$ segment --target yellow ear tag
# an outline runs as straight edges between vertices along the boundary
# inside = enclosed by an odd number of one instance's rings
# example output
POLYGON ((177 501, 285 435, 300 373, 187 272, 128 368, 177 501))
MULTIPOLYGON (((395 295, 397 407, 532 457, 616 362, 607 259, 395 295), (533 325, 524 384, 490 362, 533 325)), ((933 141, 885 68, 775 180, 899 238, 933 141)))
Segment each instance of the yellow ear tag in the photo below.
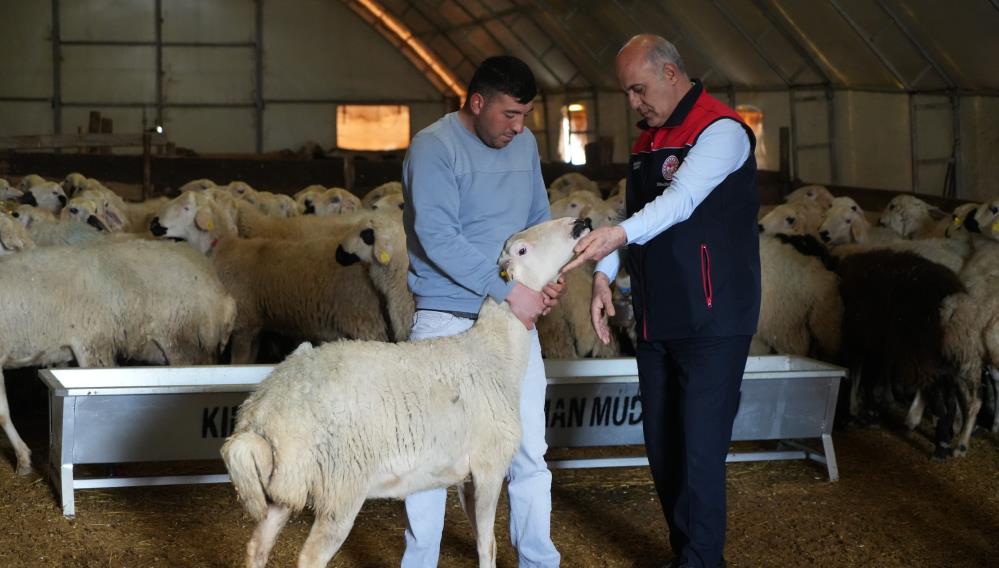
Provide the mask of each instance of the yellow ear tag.
POLYGON ((206 230, 211 232, 214 228, 214 222, 212 219, 208 219, 206 223, 206 230))
POLYGON ((378 257, 379 262, 384 265, 384 264, 388 264, 390 260, 390 256, 385 250, 379 252, 378 257))
POLYGON ((509 276, 506 270, 502 270, 500 274, 501 278, 505 279, 503 280, 508 280, 509 278, 509 276))
POLYGON ((963 219, 955 215, 953 223, 955 227, 958 227, 962 225, 963 221, 963 219))
POLYGON ((992 225, 991 228, 992 232, 995 233, 999 233, 999 221, 998 221, 992 225))

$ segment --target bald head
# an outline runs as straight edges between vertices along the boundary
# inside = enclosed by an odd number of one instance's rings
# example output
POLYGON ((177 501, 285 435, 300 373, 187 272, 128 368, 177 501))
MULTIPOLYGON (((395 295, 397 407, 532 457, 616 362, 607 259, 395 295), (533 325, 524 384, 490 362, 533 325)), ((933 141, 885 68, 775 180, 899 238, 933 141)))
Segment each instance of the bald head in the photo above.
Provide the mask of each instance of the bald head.
POLYGON ((656 127, 664 125, 682 98, 691 89, 691 83, 683 67, 683 63, 674 46, 662 37, 650 34, 643 34, 632 37, 618 52, 615 63, 619 85, 628 96, 629 105, 642 116, 649 126, 656 127))

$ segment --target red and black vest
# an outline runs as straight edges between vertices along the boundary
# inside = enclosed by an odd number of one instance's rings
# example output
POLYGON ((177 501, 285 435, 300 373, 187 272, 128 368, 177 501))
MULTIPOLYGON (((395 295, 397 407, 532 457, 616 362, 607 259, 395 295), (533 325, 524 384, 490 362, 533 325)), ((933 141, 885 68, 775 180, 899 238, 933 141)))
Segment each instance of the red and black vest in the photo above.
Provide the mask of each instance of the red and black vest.
POLYGON ((690 218, 671 227, 644 245, 628 245, 627 264, 632 280, 632 295, 638 335, 645 341, 755 334, 759 316, 761 287, 757 215, 759 207, 754 153, 755 137, 736 112, 705 92, 701 84, 696 81, 661 128, 648 127, 644 122, 638 124, 643 131, 634 145, 627 182, 626 199, 627 215, 631 215, 668 189, 674 175, 702 132, 717 120, 730 119, 738 121, 746 130, 751 146, 749 156, 741 167, 724 179, 693 212, 690 218))

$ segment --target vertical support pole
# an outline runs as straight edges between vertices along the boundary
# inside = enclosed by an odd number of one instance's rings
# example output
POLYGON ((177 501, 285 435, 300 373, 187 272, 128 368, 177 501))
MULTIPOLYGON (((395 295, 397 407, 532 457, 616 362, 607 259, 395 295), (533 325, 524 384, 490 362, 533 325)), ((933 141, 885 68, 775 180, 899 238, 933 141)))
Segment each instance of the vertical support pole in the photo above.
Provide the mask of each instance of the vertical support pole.
POLYGON ((790 145, 790 131, 788 127, 781 127, 779 130, 779 156, 780 198, 782 199, 790 192, 791 184, 790 145))
POLYGON ((143 201, 149 198, 152 194, 151 171, 151 131, 144 128, 142 136, 143 168, 143 179, 141 196, 143 201))
POLYGON ((51 4, 52 16, 52 53, 53 87, 52 103, 53 115, 53 126, 54 134, 62 134, 62 123, 61 68, 61 38, 60 15, 60 5, 59 0, 52 0, 51 4))
POLYGON ((799 154, 797 140, 797 121, 795 89, 793 87, 788 90, 790 121, 790 136, 791 156, 792 158, 790 170, 790 179, 793 181, 799 179, 799 154))
POLYGON ((163 46, 162 29, 163 25, 162 4, 162 0, 155 0, 154 14, 155 18, 155 83, 156 101, 155 126, 163 125, 163 109, 164 103, 163 80, 164 73, 163 64, 163 46))
POLYGON ((918 143, 918 110, 916 105, 915 94, 910 92, 908 96, 910 132, 911 174, 912 187, 911 191, 914 195, 919 189, 919 166, 918 143))
POLYGON ((835 147, 835 123, 834 108, 835 98, 833 89, 827 84, 825 91, 827 109, 828 159, 830 171, 830 181, 832 185, 838 185, 839 176, 838 175, 838 165, 835 147))
POLYGON ((263 131, 264 109, 263 78, 263 4, 264 0, 255 0, 255 41, 254 45, 255 67, 255 120, 256 126, 255 133, 256 137, 255 146, 257 153, 263 153, 263 131))
POLYGON ((953 193, 950 197, 955 198, 963 195, 962 186, 962 150, 960 120, 961 109, 960 102, 960 94, 956 91, 951 94, 951 103, 953 120, 954 154, 954 180, 953 193))
POLYGON ((540 94, 542 109, 543 107, 544 128, 546 147, 546 158, 549 163, 553 160, 552 156, 553 154, 550 117, 547 96, 543 92, 540 94))

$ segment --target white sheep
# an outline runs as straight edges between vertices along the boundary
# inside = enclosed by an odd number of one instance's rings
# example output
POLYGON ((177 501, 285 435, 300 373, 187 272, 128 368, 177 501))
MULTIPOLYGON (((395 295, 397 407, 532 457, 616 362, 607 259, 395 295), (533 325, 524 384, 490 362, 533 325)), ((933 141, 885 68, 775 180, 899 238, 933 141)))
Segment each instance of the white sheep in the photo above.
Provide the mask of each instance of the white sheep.
POLYGON ((788 194, 785 198, 785 202, 789 203, 806 202, 814 203, 823 209, 828 209, 832 207, 834 198, 826 187, 819 185, 808 185, 797 189, 788 194))
POLYGON ((78 172, 72 172, 65 177, 61 184, 67 197, 71 198, 79 192, 86 188, 87 188, 87 177, 78 172))
POLYGON ((19 184, 19 188, 21 191, 26 193, 28 189, 36 185, 45 184, 47 180, 40 176, 36 174, 28 174, 21 179, 19 184))
POLYGON ((951 220, 945 232, 945 237, 967 241, 970 235, 964 225, 965 220, 969 214, 974 214, 981 204, 977 203, 966 203, 956 207, 952 213, 951 220))
POLYGON ((66 204, 67 200, 62 188, 58 183, 52 182, 44 182, 32 186, 24 190, 24 194, 21 199, 22 203, 39 207, 57 215, 66 204))
POLYGON ((398 181, 390 181, 377 186, 362 197, 362 207, 365 209, 370 209, 372 204, 383 197, 390 194, 403 192, 402 184, 398 181))
POLYGON ((239 236, 246 238, 253 238, 257 237, 278 239, 301 240, 317 238, 328 238, 340 236, 365 214, 370 214, 370 210, 327 216, 306 215, 289 218, 270 217, 262 213, 253 205, 241 200, 236 200, 229 203, 220 203, 222 209, 236 224, 239 236))
POLYGON ((184 193, 190 191, 199 191, 218 187, 216 183, 213 180, 205 178, 201 178, 186 182, 178 189, 178 193, 184 193))
MULTIPOLYGON (((529 333, 507 307, 486 299, 474 327, 461 335, 394 344, 370 342, 334 342, 315 348, 305 343, 271 373, 241 407, 235 432, 224 444, 221 452, 244 507, 259 523, 247 547, 247 566, 263 567, 279 532, 292 513, 309 506, 315 511, 315 522, 298 559, 299 567, 324 567, 344 542, 364 501, 369 498, 401 498, 418 491, 471 482, 459 493, 475 527, 480 568, 495 567, 494 521, 499 492, 521 435, 519 412, 520 384, 528 363, 529 333)), ((501 261, 509 275, 539 291, 572 256, 572 248, 583 232, 582 224, 570 219, 560 219, 533 227, 507 240, 501 261)))
POLYGON ((796 201, 798 202, 780 204, 764 215, 759 222, 760 232, 767 235, 781 234, 786 235, 803 235, 808 234, 818 237, 820 227, 824 219, 825 213, 819 206, 809 201, 796 201))
POLYGON ((589 219, 594 229, 616 225, 621 221, 624 215, 612 198, 607 199, 609 200, 597 201, 587 206, 582 211, 580 216, 589 219))
POLYGON ((401 193, 392 193, 384 196, 371 204, 370 209, 376 211, 381 211, 397 213, 401 213, 404 207, 404 195, 401 193))
POLYGON ((951 218, 944 211, 921 200, 911 195, 903 194, 895 197, 890 201, 881 215, 878 224, 893 231, 900 236, 907 239, 943 237, 951 222, 951 218))
POLYGON ((299 201, 300 206, 305 214, 314 214, 318 216, 338 215, 338 214, 354 212, 362 209, 361 200, 344 188, 334 187, 327 189, 320 186, 311 186, 319 190, 308 190, 301 194, 299 201))
POLYGON ((100 231, 109 232, 111 229, 106 221, 101 207, 95 199, 88 197, 79 196, 70 198, 60 214, 60 219, 64 220, 73 219, 91 226, 100 231))
POLYGON ((574 191, 565 196, 552 202, 550 206, 551 218, 572 217, 579 217, 586 208, 603 201, 599 197, 588 191, 574 191))
MULTIPOLYGON (((108 240, 75 247, 44 247, 0 258, 0 288, 11 301, 0 302, 0 369, 62 365, 75 361, 79 367, 103 367, 113 365, 118 358, 170 364, 206 363, 225 346, 235 315, 235 302, 225 293, 205 259, 180 244, 134 240, 108 240)), ((0 422, 16 452, 18 474, 30 473, 30 454, 11 422, 0 375, 0 422)))
POLYGON ((6 179, 0 178, 0 201, 11 200, 18 200, 25 194, 20 189, 10 186, 9 182, 6 179))
POLYGON ((558 200, 566 197, 575 192, 580 191, 590 193, 598 199, 602 199, 602 195, 596 182, 577 172, 570 172, 556 178, 549 186, 548 189, 549 201, 553 203, 558 200))
POLYGON ((37 246, 74 245, 101 239, 103 233, 96 227, 71 219, 60 221, 50 212, 33 206, 21 205, 10 214, 27 229, 30 236, 37 246))
POLYGON ((264 330, 315 341, 327 341, 343 338, 388 340, 387 324, 381 314, 379 296, 362 266, 342 267, 335 260, 339 239, 315 238, 297 241, 263 238, 241 239, 226 224, 225 216, 209 203, 199 202, 194 193, 188 193, 165 207, 151 225, 153 236, 186 241, 193 248, 209 257, 226 289, 237 300, 238 314, 232 337, 232 359, 234 363, 251 363, 255 361, 259 333, 264 330))
POLYGON ((35 244, 22 224, 15 219, 4 212, 0 211, 0 256, 34 248, 35 244))
POLYGON ((626 191, 627 181, 627 177, 623 177, 618 181, 609 193, 608 197, 613 197, 619 195, 624 195, 626 191))

